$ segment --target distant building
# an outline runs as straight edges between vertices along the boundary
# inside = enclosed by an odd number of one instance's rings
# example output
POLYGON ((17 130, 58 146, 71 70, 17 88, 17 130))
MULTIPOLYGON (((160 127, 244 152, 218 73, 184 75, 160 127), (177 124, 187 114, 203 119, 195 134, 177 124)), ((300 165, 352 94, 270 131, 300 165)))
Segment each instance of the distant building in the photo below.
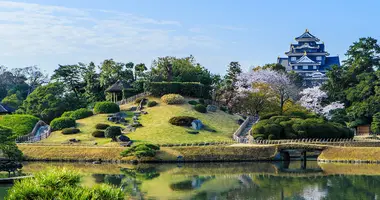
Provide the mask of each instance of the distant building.
POLYGON ((278 57, 277 63, 281 64, 285 67, 287 71, 294 71, 299 74, 305 79, 303 85, 306 87, 310 87, 318 85, 322 83, 327 80, 326 71, 330 69, 334 65, 340 66, 339 56, 329 56, 329 53, 325 51, 325 46, 323 42, 321 43, 319 39, 313 35, 307 30, 300 36, 294 39, 299 43, 290 45, 290 50, 284 54, 288 57, 278 57))

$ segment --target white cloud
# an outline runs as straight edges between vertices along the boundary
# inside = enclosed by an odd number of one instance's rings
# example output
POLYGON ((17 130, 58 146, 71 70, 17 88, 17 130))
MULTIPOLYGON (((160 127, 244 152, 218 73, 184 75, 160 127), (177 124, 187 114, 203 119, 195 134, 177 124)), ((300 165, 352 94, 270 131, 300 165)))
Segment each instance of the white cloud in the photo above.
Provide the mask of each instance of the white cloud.
POLYGON ((246 28, 234 26, 222 25, 214 25, 214 27, 221 29, 232 31, 242 31, 246 30, 246 28))

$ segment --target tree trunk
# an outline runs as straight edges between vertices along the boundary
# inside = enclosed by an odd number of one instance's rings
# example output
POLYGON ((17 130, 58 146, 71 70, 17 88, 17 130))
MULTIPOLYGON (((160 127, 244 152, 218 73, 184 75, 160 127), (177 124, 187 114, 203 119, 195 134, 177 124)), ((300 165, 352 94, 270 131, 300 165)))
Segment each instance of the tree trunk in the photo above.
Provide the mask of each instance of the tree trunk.
POLYGON ((284 96, 282 94, 280 97, 280 115, 284 114, 283 113, 284 100, 284 96))

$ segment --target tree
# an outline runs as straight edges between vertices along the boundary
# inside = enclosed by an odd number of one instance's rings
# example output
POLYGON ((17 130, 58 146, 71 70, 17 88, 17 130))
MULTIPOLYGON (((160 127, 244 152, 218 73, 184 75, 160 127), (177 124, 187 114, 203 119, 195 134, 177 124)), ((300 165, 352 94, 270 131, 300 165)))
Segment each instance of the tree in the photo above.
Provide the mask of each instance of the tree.
POLYGON ((222 89, 223 97, 225 103, 230 109, 233 107, 233 103, 232 101, 237 93, 238 87, 238 78, 239 76, 242 72, 240 64, 237 62, 230 62, 230 63, 228 66, 227 73, 224 78, 225 83, 222 89))
POLYGON ((101 69, 100 76, 100 86, 104 88, 106 88, 118 81, 118 80, 128 82, 126 81, 130 81, 134 79, 132 69, 133 67, 133 63, 129 63, 125 64, 120 62, 116 62, 112 59, 107 59, 102 62, 100 69, 101 69), (123 68, 126 67, 125 69, 123 68))
POLYGON ((54 70, 54 74, 51 76, 52 80, 56 80, 63 83, 66 88, 70 91, 74 93, 77 99, 79 99, 79 94, 82 84, 82 71, 83 69, 78 65, 59 65, 59 69, 54 70))
POLYGON ((85 87, 84 88, 85 92, 84 94, 88 102, 92 103, 94 102, 101 101, 105 100, 104 90, 105 89, 101 87, 100 82, 99 74, 97 73, 96 72, 95 68, 96 68, 95 64, 91 61, 86 67, 84 64, 80 64, 83 66, 83 76, 82 74, 85 83, 85 87))
POLYGON ((135 65, 135 69, 134 67, 135 73, 135 79, 136 81, 139 77, 140 78, 144 77, 144 71, 148 70, 147 69, 147 68, 144 63, 142 63, 135 65))
POLYGON ((22 104, 22 100, 20 100, 16 94, 11 94, 13 95, 6 96, 1 102, 1 103, 6 105, 14 109, 18 109, 18 107, 22 104))
POLYGON ((29 85, 29 89, 28 94, 30 94, 35 89, 39 86, 43 84, 48 83, 48 75, 43 73, 37 66, 31 66, 21 69, 23 70, 22 72, 26 79, 26 83, 29 85))
POLYGON ((371 124, 371 131, 375 134, 380 134, 380 112, 377 113, 373 116, 373 120, 371 124))
POLYGON ((267 84, 271 90, 275 93, 278 99, 279 105, 280 110, 279 111, 281 115, 284 110, 284 104, 289 100, 297 98, 298 90, 294 83, 291 81, 286 73, 272 70, 266 70, 262 70, 250 71, 251 72, 241 74, 239 77, 239 82, 238 84, 241 91, 252 91, 254 84, 261 83, 267 84))
POLYGON ((22 158, 22 153, 17 147, 15 143, 15 138, 13 134, 12 130, 6 127, 0 126, 0 152, 1 152, 9 159, 15 161, 20 161, 22 158))
POLYGON ((266 64, 261 68, 263 69, 272 70, 280 72, 285 72, 286 70, 286 68, 280 64, 278 63, 272 63, 270 64, 266 64))

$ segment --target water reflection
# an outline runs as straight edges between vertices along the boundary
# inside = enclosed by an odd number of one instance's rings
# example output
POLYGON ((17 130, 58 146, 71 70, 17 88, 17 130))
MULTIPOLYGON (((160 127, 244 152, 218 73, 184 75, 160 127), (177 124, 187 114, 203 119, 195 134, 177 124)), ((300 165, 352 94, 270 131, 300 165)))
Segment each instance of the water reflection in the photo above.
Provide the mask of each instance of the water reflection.
POLYGON ((78 163, 26 163, 23 169, 25 173, 33 173, 51 165, 72 167, 84 174, 83 185, 91 185, 99 183, 106 183, 114 185, 123 189, 130 199, 204 199, 335 199, 379 199, 380 191, 380 165, 320 164, 316 162, 308 162, 305 169, 300 162, 285 163, 280 163, 202 163, 184 164, 180 166, 173 164, 137 165, 111 164, 97 165, 78 163))

